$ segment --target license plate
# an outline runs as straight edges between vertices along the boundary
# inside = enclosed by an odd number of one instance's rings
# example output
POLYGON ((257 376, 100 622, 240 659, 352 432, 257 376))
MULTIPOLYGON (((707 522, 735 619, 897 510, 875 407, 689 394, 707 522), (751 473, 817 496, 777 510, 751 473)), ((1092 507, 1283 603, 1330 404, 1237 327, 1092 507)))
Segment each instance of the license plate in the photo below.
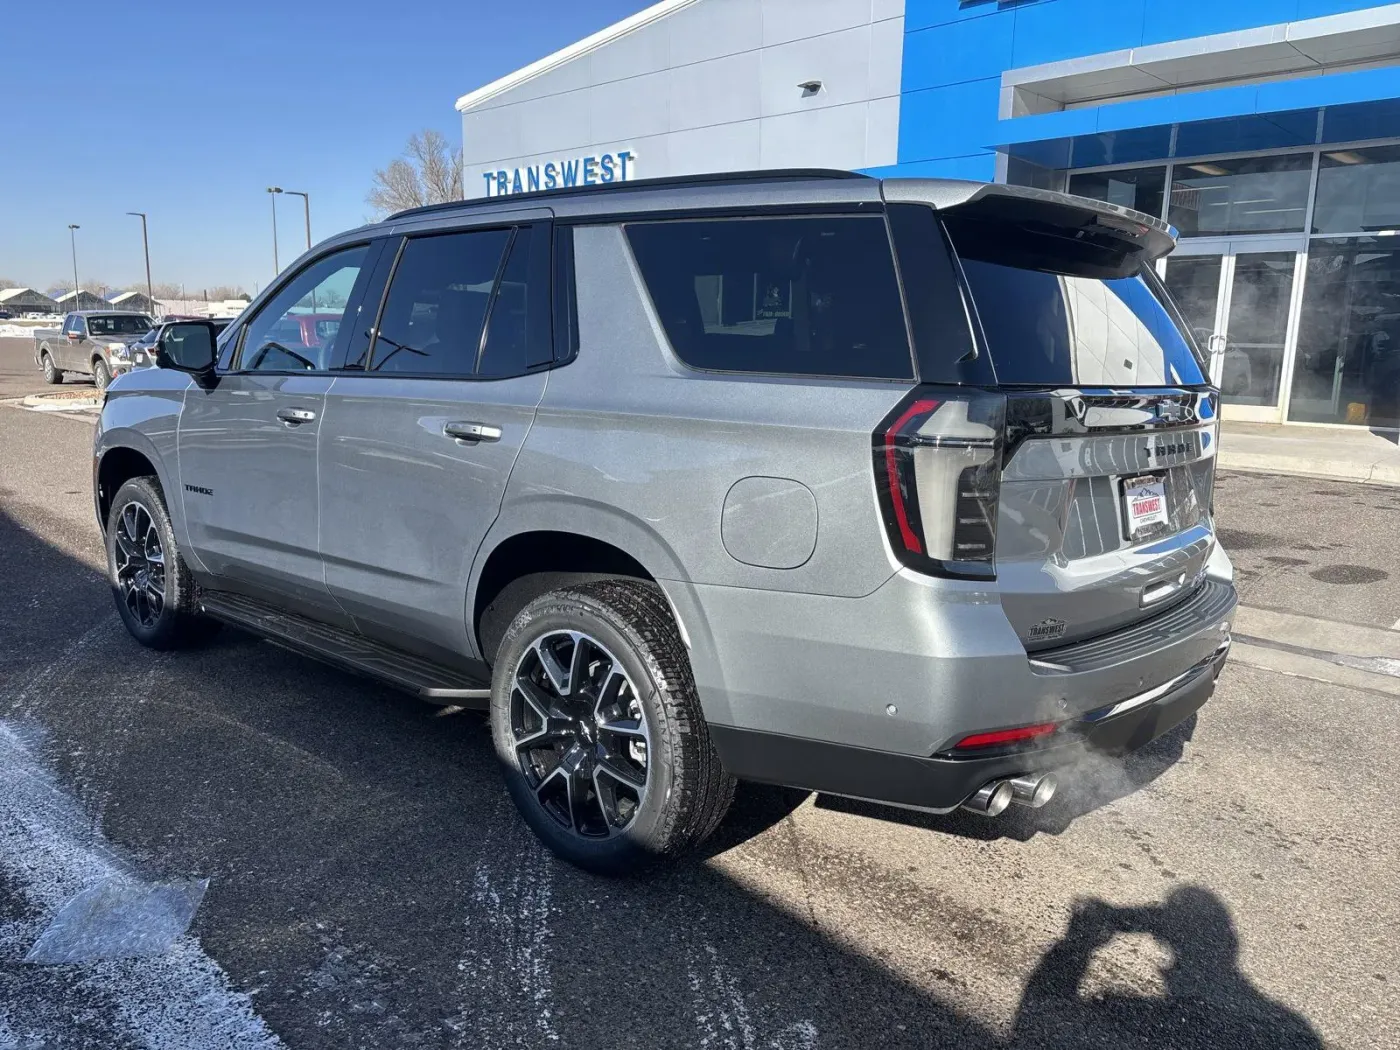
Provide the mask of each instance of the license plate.
POLYGON ((1127 479, 1124 483, 1124 497, 1129 538, 1134 539, 1158 525, 1169 524, 1165 487, 1165 478, 1150 475, 1127 479))

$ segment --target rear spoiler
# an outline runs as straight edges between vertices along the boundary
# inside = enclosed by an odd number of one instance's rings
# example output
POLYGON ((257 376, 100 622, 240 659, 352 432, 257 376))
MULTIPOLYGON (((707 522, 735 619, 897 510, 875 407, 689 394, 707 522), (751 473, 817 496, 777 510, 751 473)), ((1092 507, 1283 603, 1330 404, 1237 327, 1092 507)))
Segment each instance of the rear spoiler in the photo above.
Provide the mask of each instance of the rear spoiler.
POLYGON ((1176 245, 1176 230, 1158 218, 1106 202, 1027 187, 936 179, 885 179, 882 184, 883 198, 890 203, 924 203, 934 208, 945 221, 960 256, 968 258, 986 257, 988 261, 1004 261, 1009 254, 1033 268, 1105 278, 1129 277, 1146 264, 1169 253, 1176 245))

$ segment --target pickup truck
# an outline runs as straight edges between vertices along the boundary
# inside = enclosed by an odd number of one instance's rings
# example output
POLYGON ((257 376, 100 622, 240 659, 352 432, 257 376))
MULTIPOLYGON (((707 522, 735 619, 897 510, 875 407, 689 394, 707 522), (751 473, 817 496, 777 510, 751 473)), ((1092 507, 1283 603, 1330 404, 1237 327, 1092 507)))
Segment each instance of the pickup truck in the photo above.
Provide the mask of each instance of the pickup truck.
POLYGON ((153 327, 153 320, 145 314, 119 311, 80 311, 67 314, 61 329, 36 329, 33 334, 36 364, 42 369, 45 381, 51 384, 61 384, 65 373, 71 372, 91 376, 98 390, 103 391, 114 376, 130 370, 133 363, 128 347, 153 327))

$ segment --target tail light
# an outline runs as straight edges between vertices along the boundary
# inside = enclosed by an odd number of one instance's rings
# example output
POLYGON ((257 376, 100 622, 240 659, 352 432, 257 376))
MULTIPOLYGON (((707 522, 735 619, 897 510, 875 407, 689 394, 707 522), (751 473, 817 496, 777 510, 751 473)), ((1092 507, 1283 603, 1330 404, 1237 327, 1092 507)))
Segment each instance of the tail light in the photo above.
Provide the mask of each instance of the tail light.
POLYGON ((874 465, 880 502, 891 544, 901 563, 922 572, 942 576, 993 579, 1005 414, 1005 397, 980 391, 923 387, 915 390, 888 415, 873 436, 874 465))

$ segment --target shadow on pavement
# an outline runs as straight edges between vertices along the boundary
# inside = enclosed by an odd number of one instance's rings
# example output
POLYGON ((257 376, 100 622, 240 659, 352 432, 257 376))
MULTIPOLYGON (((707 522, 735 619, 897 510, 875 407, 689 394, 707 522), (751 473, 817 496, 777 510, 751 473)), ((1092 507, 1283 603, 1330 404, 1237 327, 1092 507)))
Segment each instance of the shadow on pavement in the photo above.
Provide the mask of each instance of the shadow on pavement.
MULTIPOLYGON (((1236 969, 1237 942, 1223 903, 1205 890, 1179 891, 1162 904, 1122 910, 1087 904, 1034 972, 1012 1029, 1000 1031, 978 1017, 1010 1014, 978 998, 977 974, 1029 972, 1034 956, 981 930, 953 953, 927 960, 951 991, 937 995, 837 936, 817 910, 787 905, 753 871, 785 884, 821 877, 789 816, 805 794, 747 785, 709 854, 704 858, 636 880, 601 880, 554 861, 519 822, 501 784, 489 733, 479 716, 451 715, 229 630, 203 650, 171 654, 146 651, 125 635, 100 574, 0 512, 0 718, 42 724, 50 741, 45 754, 109 840, 155 877, 208 877, 212 881, 192 931, 289 1047, 723 1048, 806 1050, 817 1047, 985 1047, 1216 1046, 1224 1025, 1266 1024, 1267 1046, 1317 1046, 1307 1022, 1263 998, 1236 969), (1172 948, 1167 998, 1083 999, 1077 990, 1088 958, 1114 934, 1145 930, 1172 948)), ((904 882, 881 892, 881 862, 824 842, 855 910, 869 901, 894 938, 920 938, 931 922, 983 926, 990 918, 904 882)), ((18 961, 0 956, 0 985, 18 961)), ((0 899, 11 883, 0 856, 0 899)), ((928 828, 958 832, 956 819, 928 828)))
POLYGON ((1162 904, 1120 908, 1094 898, 1077 902, 1064 937, 1046 953, 1027 983, 1017 1015, 1012 1043, 1016 1048, 1056 1045, 1056 1034, 1074 1033, 1072 1045, 1112 1048, 1182 1046, 1205 1034, 1211 1045, 1223 1047, 1323 1047, 1322 1040, 1303 1016, 1261 994, 1238 969, 1239 939, 1225 903, 1209 889, 1191 886, 1174 889, 1162 904), (1115 992, 1089 999, 1079 992, 1094 954, 1118 935, 1146 933, 1169 951, 1172 960, 1162 973, 1165 995, 1115 992))

